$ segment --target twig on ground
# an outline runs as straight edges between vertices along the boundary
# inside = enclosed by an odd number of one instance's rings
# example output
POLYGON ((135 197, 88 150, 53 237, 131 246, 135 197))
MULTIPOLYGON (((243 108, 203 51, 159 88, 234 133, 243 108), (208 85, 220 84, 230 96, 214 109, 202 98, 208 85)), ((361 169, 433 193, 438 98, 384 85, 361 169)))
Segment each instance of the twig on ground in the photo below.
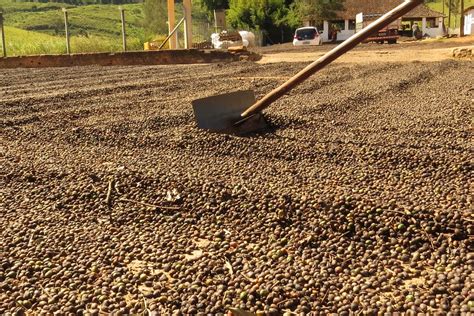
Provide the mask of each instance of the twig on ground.
POLYGON ((227 297, 227 292, 228 291, 224 292, 224 295, 222 301, 222 305, 226 306, 225 305, 225 301, 227 297))
POLYGON ((321 302, 323 305, 326 298, 329 293, 329 288, 328 288, 321 300, 321 302))
POLYGON ((147 203, 139 201, 132 200, 123 198, 121 198, 117 201, 122 202, 126 202, 138 204, 149 207, 157 209, 172 210, 180 210, 183 208, 178 207, 164 206, 147 203))
POLYGON ((226 258, 222 259, 224 260, 225 267, 228 269, 231 276, 232 279, 233 277, 234 273, 232 265, 228 259, 226 258))
POLYGON ((256 279, 252 279, 244 274, 243 272, 239 273, 247 280, 252 283, 256 283, 257 281, 256 279))
POLYGON ((28 243, 28 247, 32 246, 32 244, 35 232, 33 232, 30 237, 28 243))
POLYGON ((393 275, 396 275, 396 273, 392 270, 388 268, 384 268, 393 275))
POLYGON ((52 297, 44 288, 40 283, 39 285, 41 289, 45 295, 52 299, 52 297))
POLYGON ((406 213, 401 211, 395 210, 386 209, 385 211, 399 214, 404 215, 410 215, 412 214, 408 214, 406 213))
POLYGON ((425 234, 429 241, 431 246, 432 250, 435 250, 434 244, 432 239, 430 235, 428 233, 423 227, 422 229, 423 233, 425 234))
POLYGON ((111 208, 112 204, 112 190, 114 186, 115 181, 113 180, 115 179, 110 179, 112 180, 109 180, 107 192, 106 198, 105 202, 106 201, 108 207, 111 208))
POLYGON ((284 300, 278 303, 277 305, 280 306, 280 305, 285 303, 293 299, 294 298, 290 298, 285 300, 284 300))
POLYGON ((144 296, 142 292, 142 295, 144 303, 144 308, 148 315, 149 316, 153 315, 152 314, 150 310, 148 308, 147 302, 145 297, 144 296))
POLYGON ((139 287, 134 287, 137 289, 141 296, 143 300, 143 305, 144 311, 147 313, 145 314, 149 316, 151 315, 151 311, 148 308, 148 306, 147 301, 143 292, 139 287))
POLYGON ((121 193, 118 187, 118 183, 116 182, 114 183, 114 187, 115 191, 119 194, 122 194, 122 191, 121 193))

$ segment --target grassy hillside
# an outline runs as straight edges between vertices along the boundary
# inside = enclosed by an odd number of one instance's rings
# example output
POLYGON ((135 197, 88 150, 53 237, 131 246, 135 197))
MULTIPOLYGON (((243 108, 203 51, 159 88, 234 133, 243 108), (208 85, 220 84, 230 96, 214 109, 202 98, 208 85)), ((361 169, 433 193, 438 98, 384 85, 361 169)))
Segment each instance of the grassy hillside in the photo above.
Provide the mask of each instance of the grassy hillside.
MULTIPOLYGON (((18 28, 6 26, 5 31, 7 51, 8 56, 47 54, 61 54, 66 53, 65 37, 47 34, 39 32, 23 30, 18 28)), ((71 36, 71 49, 73 53, 90 52, 113 52, 122 50, 122 43, 120 38, 115 39, 110 37, 103 37, 92 35, 88 37, 82 36, 71 36)), ((143 48, 141 41, 135 38, 129 38, 128 47, 132 50, 138 50, 143 48)))
MULTIPOLYGON (((71 52, 91 52, 118 51, 122 50, 120 10, 118 5, 92 5, 76 6, 60 3, 16 2, 9 0, 0 0, 0 8, 4 13, 5 32, 7 44, 7 51, 9 56, 16 55, 56 53, 65 53, 64 22, 62 8, 67 8, 69 13, 69 26, 71 37, 71 52)), ((127 4, 121 6, 125 9, 126 21, 127 41, 129 49, 134 50, 143 49, 143 44, 147 39, 142 26, 143 14, 141 4, 127 4)))
MULTIPOLYGON (((122 50, 121 27, 119 5, 98 5, 94 4, 77 6, 60 3, 16 2, 9 0, 0 0, 0 10, 3 10, 6 28, 7 47, 9 56, 15 55, 57 53, 65 53, 64 22, 62 8, 68 8, 69 24, 69 29, 71 36, 71 52, 87 52, 118 51, 122 50)), ((143 27, 144 14, 142 3, 120 5, 125 9, 127 38, 128 48, 132 50, 143 50, 143 43, 153 38, 163 40, 164 37, 146 33, 143 27)), ((203 20, 203 13, 197 7, 193 14, 196 18, 203 20)), ((176 15, 177 21, 182 17, 182 11, 177 7, 176 15)), ((197 31, 202 26, 193 20, 197 31)), ((199 39, 199 30, 194 38, 199 39)))
MULTIPOLYGON (((6 25, 26 30, 30 30, 55 35, 64 33, 64 25, 62 7, 68 8, 69 14, 69 21, 71 34, 78 35, 115 36, 120 35, 121 29, 119 7, 118 5, 97 5, 75 6, 59 3, 14 2, 6 0, 0 0, 0 7, 3 7, 4 11, 6 25)), ((132 37, 143 38, 143 29, 141 24, 143 19, 142 4, 127 4, 122 6, 126 11, 126 19, 127 33, 132 37)))
POLYGON ((6 45, 8 55, 42 54, 51 53, 57 54, 66 52, 65 44, 65 40, 58 37, 40 33, 23 30, 16 28, 7 26, 5 27, 6 45), (15 39, 22 39, 20 41, 15 39))

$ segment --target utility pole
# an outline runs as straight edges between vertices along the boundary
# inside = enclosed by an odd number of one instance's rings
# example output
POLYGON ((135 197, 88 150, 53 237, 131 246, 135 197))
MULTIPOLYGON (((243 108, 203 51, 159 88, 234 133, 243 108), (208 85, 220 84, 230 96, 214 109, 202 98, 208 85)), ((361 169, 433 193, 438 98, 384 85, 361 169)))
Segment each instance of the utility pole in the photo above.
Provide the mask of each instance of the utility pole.
POLYGON ((3 16, 3 12, 0 12, 0 23, 1 33, 2 45, 3 57, 5 57, 7 56, 6 49, 5 35, 4 30, 3 16))
MULTIPOLYGON (((445 0, 442 0, 442 5, 443 21, 442 19, 443 23, 443 27, 447 26, 446 25, 445 16, 445 7, 446 5, 445 0)), ((442 34, 445 35, 447 34, 442 34)))
POLYGON ((64 12, 65 30, 66 42, 66 46, 67 54, 70 54, 71 50, 70 49, 70 41, 68 25, 68 13, 66 8, 63 8, 62 11, 64 12))
POLYGON ((452 4, 452 0, 449 0, 448 5, 448 36, 450 35, 451 19, 451 12, 452 4))
POLYGON ((460 25, 460 37, 463 37, 464 35, 464 23, 465 25, 464 18, 464 0, 459 0, 461 1, 460 10, 461 14, 460 25))
POLYGON ((121 16, 121 27, 122 33, 123 51, 126 52, 127 50, 126 36, 125 19, 125 10, 123 7, 119 6, 119 8, 121 16))

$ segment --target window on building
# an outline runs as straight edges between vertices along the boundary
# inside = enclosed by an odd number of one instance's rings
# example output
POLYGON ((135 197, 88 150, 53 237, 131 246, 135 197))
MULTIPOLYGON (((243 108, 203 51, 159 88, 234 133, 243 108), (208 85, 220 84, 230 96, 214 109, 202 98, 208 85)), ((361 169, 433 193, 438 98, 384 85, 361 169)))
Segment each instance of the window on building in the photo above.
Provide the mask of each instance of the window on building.
POLYGON ((427 28, 438 28, 439 25, 438 20, 437 18, 427 18, 426 20, 426 24, 427 28))
POLYGON ((329 22, 329 26, 331 29, 331 27, 335 28, 339 31, 341 31, 345 30, 345 21, 343 20, 334 20, 329 22))
POLYGON ((349 26, 348 24, 349 30, 355 30, 356 28, 356 20, 349 20, 349 26))
POLYGON ((320 23, 318 22, 313 25, 314 26, 318 29, 319 34, 320 33, 323 33, 324 31, 324 26, 322 22, 320 23))

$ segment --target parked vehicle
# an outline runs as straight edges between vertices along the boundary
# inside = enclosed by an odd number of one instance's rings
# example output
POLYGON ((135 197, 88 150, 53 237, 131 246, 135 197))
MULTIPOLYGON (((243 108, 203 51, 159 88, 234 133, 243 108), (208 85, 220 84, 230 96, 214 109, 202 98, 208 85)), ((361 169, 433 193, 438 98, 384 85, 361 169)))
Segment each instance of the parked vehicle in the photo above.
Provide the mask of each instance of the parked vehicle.
POLYGON ((321 45, 322 43, 322 37, 317 28, 315 27, 301 27, 303 28, 298 28, 295 32, 293 43, 294 46, 313 45, 321 45))
POLYGON ((380 44, 382 44, 385 42, 389 44, 396 44, 398 39, 400 38, 399 34, 398 33, 398 28, 389 26, 380 30, 375 34, 374 34, 365 41, 364 40, 365 43, 370 42, 376 42, 380 44))
MULTIPOLYGON (((397 20, 393 22, 389 25, 375 33, 365 40, 364 43, 371 42, 376 42, 382 44, 386 42, 389 44, 396 44, 398 39, 400 38, 399 31, 401 27, 401 19, 397 19, 397 20)), ((359 22, 356 28, 356 31, 360 31, 361 29, 366 27, 381 16, 381 14, 366 14, 368 15, 363 15, 362 22, 359 22)))

